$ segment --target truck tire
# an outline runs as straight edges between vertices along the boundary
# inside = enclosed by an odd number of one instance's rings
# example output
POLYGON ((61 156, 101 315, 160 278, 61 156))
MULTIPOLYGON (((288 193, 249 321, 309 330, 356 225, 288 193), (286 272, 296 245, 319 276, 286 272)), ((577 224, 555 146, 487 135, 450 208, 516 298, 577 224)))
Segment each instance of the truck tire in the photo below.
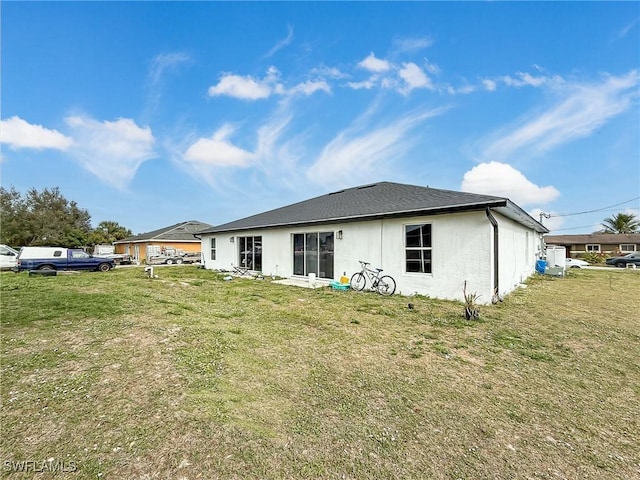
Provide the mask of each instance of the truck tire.
POLYGON ((46 265, 42 265, 37 269, 40 270, 55 270, 55 267, 52 265, 44 264, 46 265))
POLYGON ((167 259, 165 263, 168 265, 172 265, 174 263, 173 259, 169 258, 170 259, 167 259))
POLYGON ((183 263, 183 259, 182 258, 178 258, 177 260, 176 258, 176 264, 179 265, 183 263))
POLYGON ((98 270, 102 272, 106 272, 110 270, 111 269, 111 265, 107 263, 102 263, 98 266, 98 270))

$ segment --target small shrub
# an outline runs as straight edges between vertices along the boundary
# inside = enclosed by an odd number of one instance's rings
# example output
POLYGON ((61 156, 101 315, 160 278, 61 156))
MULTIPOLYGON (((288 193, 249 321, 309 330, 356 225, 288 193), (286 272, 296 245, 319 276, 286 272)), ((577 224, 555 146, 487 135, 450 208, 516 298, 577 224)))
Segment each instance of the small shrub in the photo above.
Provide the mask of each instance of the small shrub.
POLYGON ((468 320, 475 320, 479 319, 479 308, 476 302, 480 295, 475 292, 471 293, 467 293, 466 288, 466 280, 465 280, 463 289, 463 293, 465 306, 465 318, 468 320))
POLYGON ((608 256, 605 254, 601 252, 586 252, 583 257, 583 260, 593 264, 603 264, 608 256))

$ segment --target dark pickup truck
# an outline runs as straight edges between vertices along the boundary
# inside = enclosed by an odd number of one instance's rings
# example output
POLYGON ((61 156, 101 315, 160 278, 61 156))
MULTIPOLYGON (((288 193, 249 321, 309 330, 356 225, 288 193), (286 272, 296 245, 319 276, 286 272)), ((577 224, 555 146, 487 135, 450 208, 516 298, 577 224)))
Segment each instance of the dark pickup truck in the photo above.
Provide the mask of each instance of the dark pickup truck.
POLYGON ((107 272, 116 266, 113 259, 101 257, 95 257, 80 249, 70 249, 59 247, 23 247, 18 255, 16 271, 35 270, 87 270, 107 272))

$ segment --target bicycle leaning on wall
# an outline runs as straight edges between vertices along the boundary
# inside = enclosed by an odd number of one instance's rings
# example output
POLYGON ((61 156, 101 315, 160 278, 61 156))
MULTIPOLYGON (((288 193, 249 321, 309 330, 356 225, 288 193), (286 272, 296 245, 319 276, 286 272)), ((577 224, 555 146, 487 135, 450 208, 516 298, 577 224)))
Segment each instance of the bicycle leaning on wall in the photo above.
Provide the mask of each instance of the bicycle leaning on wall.
POLYGON ((396 286, 395 280, 390 276, 386 275, 381 277, 380 274, 383 270, 379 268, 373 269, 368 268, 369 262, 359 261, 362 266, 362 270, 356 273, 351 277, 350 284, 351 288, 357 291, 362 291, 368 282, 371 286, 371 290, 376 290, 379 294, 387 296, 391 295, 395 292, 396 286))

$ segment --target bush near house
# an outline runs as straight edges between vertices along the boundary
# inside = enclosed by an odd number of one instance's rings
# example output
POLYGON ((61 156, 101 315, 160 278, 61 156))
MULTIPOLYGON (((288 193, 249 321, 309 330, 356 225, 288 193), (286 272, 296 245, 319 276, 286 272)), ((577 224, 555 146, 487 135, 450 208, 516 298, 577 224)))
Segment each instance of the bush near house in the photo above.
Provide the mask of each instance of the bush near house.
MULTIPOLYGON (((0 396, 0 454, 5 470, 27 460, 76 469, 60 478, 225 478, 234 479, 349 478, 353 479, 548 478, 623 479, 637 477, 640 457, 639 344, 637 303, 629 302, 640 288, 640 271, 576 271, 563 278, 536 276, 502 303, 484 306, 479 321, 464 321, 462 303, 321 289, 310 290, 239 278, 228 281, 210 271, 189 267, 157 268, 158 279, 147 279, 142 268, 117 269, 107 274, 46 277, 0 274, 2 325, 0 396)), ((33 478, 33 472, 7 473, 13 478, 33 478)))
POLYGON ((581 258, 591 264, 604 264, 606 259, 613 255, 608 254, 600 252, 586 252, 581 258))

